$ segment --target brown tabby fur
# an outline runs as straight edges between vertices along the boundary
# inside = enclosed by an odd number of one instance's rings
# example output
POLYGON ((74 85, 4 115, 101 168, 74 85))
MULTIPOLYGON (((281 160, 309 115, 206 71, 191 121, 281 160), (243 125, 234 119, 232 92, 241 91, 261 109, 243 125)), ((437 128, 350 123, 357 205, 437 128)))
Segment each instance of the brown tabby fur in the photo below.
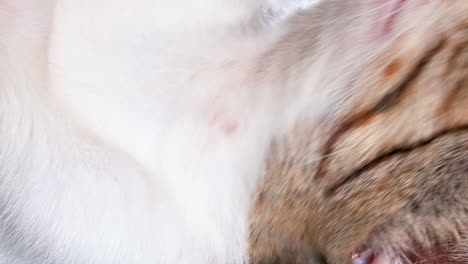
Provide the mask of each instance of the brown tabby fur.
POLYGON ((428 0, 436 20, 426 28, 422 26, 413 28, 394 41, 388 49, 356 73, 349 86, 358 87, 355 93, 344 98, 334 117, 327 118, 319 126, 309 127, 307 120, 298 123, 295 130, 273 146, 265 176, 258 188, 255 205, 251 214, 250 255, 253 263, 309 263, 314 254, 322 255, 327 264, 349 264, 352 252, 370 248, 374 250, 403 258, 408 263, 468 263, 468 0, 450 0, 440 1, 428 0))

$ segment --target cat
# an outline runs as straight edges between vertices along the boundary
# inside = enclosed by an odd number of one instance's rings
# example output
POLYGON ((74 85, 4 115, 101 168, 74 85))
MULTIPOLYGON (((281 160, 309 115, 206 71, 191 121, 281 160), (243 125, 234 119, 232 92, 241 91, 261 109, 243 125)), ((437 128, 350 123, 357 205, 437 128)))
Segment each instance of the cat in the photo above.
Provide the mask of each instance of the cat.
POLYGON ((0 220, 0 263, 20 264, 67 263, 234 263, 256 262, 250 251, 250 224, 255 197, 270 156, 273 143, 286 137, 305 119, 309 127, 330 123, 346 104, 344 99, 360 91, 348 85, 356 74, 386 51, 408 29, 432 24, 400 19, 413 13, 438 22, 437 16, 428 16, 441 1, 357 0, 205 0, 201 1, 163 0, 40 0, 0 0, 0 197, 2 212, 0 220))
POLYGON ((316 4, 297 1, 255 0, 206 0, 202 1, 144 0, 130 1, 8 0, 0 2, 1 36, 1 140, 0 154, 2 177, 0 193, 2 204, 0 263, 242 263, 246 258, 249 207, 270 141, 276 132, 278 115, 286 115, 277 102, 283 99, 285 89, 269 87, 258 72, 260 60, 283 35, 285 20, 299 10, 316 4))
MULTIPOLYGON (((317 123, 307 117, 297 122, 295 128, 289 131, 285 137, 275 140, 266 167, 265 176, 260 182, 251 214, 249 250, 253 263, 313 263, 318 255, 322 263, 345 264, 379 264, 384 263, 407 264, 421 263, 436 264, 468 264, 468 131, 468 1, 406 1, 394 16, 392 25, 385 24, 384 28, 390 27, 391 44, 372 58, 378 49, 358 50, 370 46, 372 41, 356 44, 365 37, 357 31, 346 34, 352 27, 363 29, 367 24, 363 17, 356 16, 360 5, 355 1, 346 8, 344 3, 333 7, 323 2, 323 9, 310 10, 294 22, 303 26, 297 31, 305 33, 315 12, 323 19, 328 14, 336 19, 322 27, 329 35, 329 39, 322 40, 327 46, 321 50, 330 50, 330 61, 326 65, 334 65, 336 73, 330 69, 324 72, 337 75, 322 85, 328 89, 339 89, 335 94, 336 99, 325 118, 317 123), (356 56, 343 65, 343 56, 356 56)), ((305 43, 294 39, 304 39, 307 34, 293 34, 287 39, 295 43, 305 43)), ((384 39, 376 38, 378 44, 384 39)))

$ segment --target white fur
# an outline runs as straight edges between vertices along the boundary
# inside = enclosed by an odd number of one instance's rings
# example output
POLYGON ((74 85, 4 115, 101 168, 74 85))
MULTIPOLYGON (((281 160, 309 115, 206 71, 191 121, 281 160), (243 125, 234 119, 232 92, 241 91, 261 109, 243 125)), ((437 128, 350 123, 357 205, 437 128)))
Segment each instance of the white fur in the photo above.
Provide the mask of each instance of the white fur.
POLYGON ((247 220, 251 194, 262 171, 264 157, 272 138, 290 123, 291 113, 299 112, 300 105, 285 107, 281 102, 286 92, 258 72, 257 65, 262 55, 273 46, 283 33, 282 21, 307 2, 311 5, 316 1, 256 0, 80 0, 0 0, 0 203, 1 211, 0 263, 18 264, 71 263, 242 263, 245 259, 247 220), (244 30, 254 23, 257 30, 244 30))

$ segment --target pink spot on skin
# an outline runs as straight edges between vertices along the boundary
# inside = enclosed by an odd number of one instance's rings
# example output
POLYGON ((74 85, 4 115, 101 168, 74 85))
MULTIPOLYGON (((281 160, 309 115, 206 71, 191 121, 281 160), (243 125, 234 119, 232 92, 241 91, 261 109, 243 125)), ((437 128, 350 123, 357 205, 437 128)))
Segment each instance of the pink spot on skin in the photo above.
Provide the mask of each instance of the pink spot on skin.
POLYGON ((237 123, 233 122, 228 122, 222 126, 223 132, 224 130, 225 135, 230 136, 234 134, 237 130, 238 126, 237 123))
POLYGON ((374 254, 370 251, 364 251, 366 252, 354 253, 353 253, 351 257, 352 261, 353 264, 370 264, 374 259, 374 254))
POLYGON ((227 118, 225 118, 226 115, 219 112, 215 112, 212 117, 210 121, 211 126, 221 130, 222 133, 227 136, 231 136, 235 134, 235 133, 238 129, 238 123, 227 118))
POLYGON ((378 16, 376 18, 377 24, 376 22, 377 32, 378 36, 386 36, 392 32, 396 21, 403 7, 407 0, 378 0, 379 2, 378 8, 379 8, 378 16))

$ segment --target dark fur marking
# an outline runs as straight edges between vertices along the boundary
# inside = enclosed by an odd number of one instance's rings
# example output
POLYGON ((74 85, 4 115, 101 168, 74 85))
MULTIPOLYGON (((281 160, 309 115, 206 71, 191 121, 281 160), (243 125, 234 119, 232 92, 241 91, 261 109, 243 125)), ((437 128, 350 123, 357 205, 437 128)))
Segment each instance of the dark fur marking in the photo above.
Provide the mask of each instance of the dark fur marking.
POLYGON ((340 188, 349 183, 357 178, 365 172, 374 168, 383 162, 387 160, 396 155, 410 152, 414 150, 428 145, 437 139, 444 136, 455 133, 462 132, 468 132, 468 123, 460 126, 442 130, 442 131, 436 133, 428 139, 422 140, 414 144, 408 146, 404 146, 398 147, 388 152, 383 154, 362 166, 354 171, 338 183, 330 188, 326 191, 326 195, 329 196, 335 194, 340 188))
POLYGON ((327 141, 324 146, 323 156, 324 158, 319 164, 317 172, 315 176, 316 179, 321 179, 326 174, 330 161, 329 157, 339 139, 348 132, 357 128, 370 121, 376 116, 397 105, 405 97, 403 96, 414 81, 419 77, 434 56, 435 56, 440 52, 446 43, 446 39, 442 38, 438 43, 423 56, 419 62, 403 81, 396 86, 397 87, 388 93, 369 110, 365 110, 346 119, 332 135, 327 141))

